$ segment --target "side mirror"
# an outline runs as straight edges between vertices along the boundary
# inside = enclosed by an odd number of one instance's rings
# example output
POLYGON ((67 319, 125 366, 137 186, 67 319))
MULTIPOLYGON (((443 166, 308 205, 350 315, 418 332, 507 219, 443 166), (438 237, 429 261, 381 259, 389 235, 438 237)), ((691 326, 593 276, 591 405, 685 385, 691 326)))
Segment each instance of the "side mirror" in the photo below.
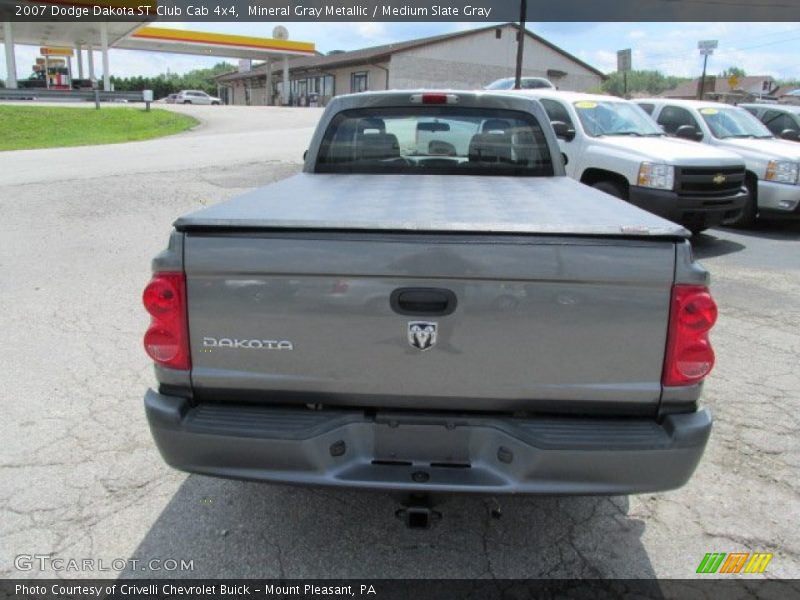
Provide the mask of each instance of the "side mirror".
POLYGON ((699 131, 692 125, 682 125, 676 130, 675 135, 676 137, 693 141, 699 141, 703 139, 703 134, 699 131))
POLYGON ((570 127, 565 123, 561 121, 552 121, 551 124, 557 138, 568 142, 572 141, 575 137, 576 133, 574 129, 570 127))
POLYGON ((794 129, 787 128, 782 131, 780 135, 782 139, 796 142, 800 141, 800 132, 794 129))
POLYGON ((305 150, 303 154, 303 160, 305 161, 307 157, 308 151, 309 150, 305 150))

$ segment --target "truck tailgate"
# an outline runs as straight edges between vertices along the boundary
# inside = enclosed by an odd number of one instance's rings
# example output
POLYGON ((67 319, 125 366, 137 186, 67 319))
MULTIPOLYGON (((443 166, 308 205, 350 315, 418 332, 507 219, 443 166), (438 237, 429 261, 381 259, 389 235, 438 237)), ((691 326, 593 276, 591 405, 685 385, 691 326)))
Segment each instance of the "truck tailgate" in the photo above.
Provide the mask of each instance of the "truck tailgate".
POLYGON ((671 287, 674 275, 675 247, 672 239, 628 239, 607 237, 368 232, 200 230, 185 233, 184 248, 193 385, 196 395, 274 403, 318 403, 369 407, 491 411, 557 409, 567 405, 586 409, 611 403, 637 412, 655 410, 658 403, 671 287), (455 300, 455 310, 445 315, 400 314, 390 300, 398 289, 447 291, 455 300), (435 325, 436 343, 424 351, 412 344, 409 328, 418 321, 435 325))

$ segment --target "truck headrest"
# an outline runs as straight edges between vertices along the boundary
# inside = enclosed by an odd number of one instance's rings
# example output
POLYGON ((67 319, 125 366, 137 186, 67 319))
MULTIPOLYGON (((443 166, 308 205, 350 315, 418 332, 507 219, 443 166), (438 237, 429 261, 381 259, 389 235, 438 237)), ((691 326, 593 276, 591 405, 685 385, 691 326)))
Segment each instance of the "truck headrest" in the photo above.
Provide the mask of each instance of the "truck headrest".
POLYGON ((356 155, 359 160, 377 160, 395 158, 400 157, 400 152, 398 138, 394 134, 378 133, 365 133, 357 136, 356 143, 356 155))
POLYGON ((365 118, 358 121, 357 130, 357 134, 362 134, 368 130, 376 130, 380 133, 386 133, 386 128, 385 121, 380 118, 365 118))
POLYGON ((468 154, 469 162, 495 162, 512 163, 512 138, 510 133, 482 133, 473 135, 470 141, 468 154))
POLYGON ((483 124, 481 130, 484 134, 485 133, 492 131, 506 132, 510 127, 510 123, 506 120, 502 119, 487 119, 483 124))

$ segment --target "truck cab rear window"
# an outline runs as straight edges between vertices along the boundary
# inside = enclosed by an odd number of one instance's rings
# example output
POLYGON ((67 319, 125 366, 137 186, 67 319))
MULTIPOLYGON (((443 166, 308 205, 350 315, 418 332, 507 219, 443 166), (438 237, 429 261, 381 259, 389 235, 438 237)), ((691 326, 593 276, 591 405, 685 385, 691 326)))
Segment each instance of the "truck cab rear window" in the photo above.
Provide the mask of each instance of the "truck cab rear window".
POLYGON ((356 173, 545 176, 554 176, 552 159, 541 126, 534 116, 523 112, 439 106, 350 110, 339 113, 332 121, 325 134, 319 150, 315 170, 324 173, 356 173))

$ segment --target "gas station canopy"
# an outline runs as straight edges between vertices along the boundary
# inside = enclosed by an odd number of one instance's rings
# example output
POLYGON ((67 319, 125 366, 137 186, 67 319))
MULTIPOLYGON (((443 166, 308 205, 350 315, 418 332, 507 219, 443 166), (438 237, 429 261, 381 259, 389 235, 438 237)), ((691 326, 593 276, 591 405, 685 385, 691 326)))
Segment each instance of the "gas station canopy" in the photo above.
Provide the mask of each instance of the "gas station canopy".
POLYGON ((315 47, 313 43, 235 35, 211 33, 145 26, 138 29, 115 45, 118 48, 187 54, 261 60, 296 55, 314 55, 315 47))
MULTIPOLYGON (((13 30, 13 43, 22 45, 68 47, 75 48, 79 45, 101 47, 101 22, 71 21, 52 21, 40 20, 35 21, 14 22, 10 23, 13 30)), ((108 44, 112 47, 139 28, 143 26, 143 22, 108 21, 104 23, 108 33, 108 44)), ((2 29, 0 31, 0 38, 4 38, 2 29)))
MULTIPOLYGON (((6 64, 9 75, 6 87, 16 88, 16 66, 13 49, 16 44, 46 47, 73 48, 77 50, 78 63, 81 70, 81 52, 86 49, 90 62, 90 74, 93 74, 92 49, 102 51, 104 89, 109 90, 109 64, 108 51, 112 48, 175 53, 228 58, 263 60, 283 58, 285 70, 289 56, 308 56, 316 54, 314 43, 294 41, 289 40, 163 28, 149 25, 155 20, 155 16, 143 16, 138 20, 88 22, 81 20, 49 21, 41 17, 21 22, 5 20, 0 31, 0 38, 6 47, 6 64)), ((0 10, 22 2, 32 5, 62 5, 64 0, 45 0, 38 2, 31 0, 0 0, 0 10)), ((129 3, 133 0, 69 0, 69 5, 99 6, 129 3)), ((155 4, 154 0, 136 0, 140 4, 155 4)))

